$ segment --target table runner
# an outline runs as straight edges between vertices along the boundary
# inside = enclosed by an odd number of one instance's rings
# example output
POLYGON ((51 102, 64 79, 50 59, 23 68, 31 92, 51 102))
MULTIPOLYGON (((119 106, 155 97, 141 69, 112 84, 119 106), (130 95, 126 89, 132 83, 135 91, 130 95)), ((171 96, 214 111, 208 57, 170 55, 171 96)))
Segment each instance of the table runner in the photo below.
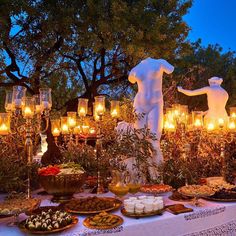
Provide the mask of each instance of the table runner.
MULTIPOLYGON (((119 210, 114 212, 114 214, 121 215, 124 219, 124 224, 121 226, 111 230, 104 231, 87 229, 82 223, 86 216, 78 216, 79 220, 79 224, 69 230, 53 235, 78 236, 86 236, 97 235, 106 236, 106 235, 123 236, 173 236, 236 236, 236 203, 222 203, 206 201, 201 199, 200 201, 205 204, 204 207, 194 207, 186 202, 185 205, 194 208, 193 212, 178 215, 174 215, 165 211, 163 215, 137 219, 130 218, 123 216, 119 210)), ((12 220, 12 218, 6 218, 4 219, 0 219, 0 236, 18 236, 25 235, 16 227, 8 227, 6 224, 12 220)), ((51 196, 44 196, 36 195, 43 200, 42 201, 41 206, 52 205, 57 205, 50 201, 51 196)), ((165 205, 169 205, 179 203, 168 199, 168 196, 164 196, 165 205)), ((20 220, 25 219, 26 215, 22 214, 20 216, 20 220)), ((79 194, 76 196, 88 196, 88 194, 79 194)), ((111 194, 109 193, 101 196, 111 196, 111 194)))

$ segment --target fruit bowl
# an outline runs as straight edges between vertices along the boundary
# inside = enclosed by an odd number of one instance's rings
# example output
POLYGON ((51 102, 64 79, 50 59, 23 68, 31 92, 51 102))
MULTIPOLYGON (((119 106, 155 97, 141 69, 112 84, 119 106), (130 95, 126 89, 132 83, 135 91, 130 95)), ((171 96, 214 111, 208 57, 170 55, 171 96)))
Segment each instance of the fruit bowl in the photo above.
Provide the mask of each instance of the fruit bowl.
POLYGON ((39 181, 41 185, 45 190, 45 191, 50 194, 54 196, 53 197, 52 201, 59 202, 64 202, 70 200, 76 192, 79 192, 81 188, 84 184, 86 179, 86 174, 85 172, 83 173, 75 174, 55 175, 42 176, 41 174, 39 177, 39 181))

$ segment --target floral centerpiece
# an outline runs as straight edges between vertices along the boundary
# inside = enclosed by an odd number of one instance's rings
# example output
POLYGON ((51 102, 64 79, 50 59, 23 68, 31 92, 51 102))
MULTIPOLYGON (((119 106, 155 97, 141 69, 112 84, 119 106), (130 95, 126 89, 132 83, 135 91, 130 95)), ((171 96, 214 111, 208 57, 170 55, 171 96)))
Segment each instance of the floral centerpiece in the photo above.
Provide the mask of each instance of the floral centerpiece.
POLYGON ((65 201, 71 198, 72 198, 73 194, 80 191, 81 188, 85 182, 86 178, 86 173, 82 166, 73 162, 63 164, 51 166, 53 165, 51 165, 41 168, 38 171, 39 178, 41 186, 50 194, 54 196, 53 200, 56 201, 65 201))

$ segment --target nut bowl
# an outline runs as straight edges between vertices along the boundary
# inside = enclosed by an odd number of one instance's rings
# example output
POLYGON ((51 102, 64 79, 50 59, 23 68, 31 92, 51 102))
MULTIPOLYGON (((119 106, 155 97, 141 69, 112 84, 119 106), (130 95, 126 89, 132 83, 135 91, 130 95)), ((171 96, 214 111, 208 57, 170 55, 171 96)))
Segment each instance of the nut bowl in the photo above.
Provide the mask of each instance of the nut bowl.
POLYGON ((39 176, 39 180, 41 185, 45 190, 47 193, 53 195, 53 197, 52 201, 59 202, 65 202, 69 200, 73 197, 73 194, 80 191, 82 186, 84 185, 86 178, 86 174, 85 172, 83 173, 73 174, 57 175, 39 176))

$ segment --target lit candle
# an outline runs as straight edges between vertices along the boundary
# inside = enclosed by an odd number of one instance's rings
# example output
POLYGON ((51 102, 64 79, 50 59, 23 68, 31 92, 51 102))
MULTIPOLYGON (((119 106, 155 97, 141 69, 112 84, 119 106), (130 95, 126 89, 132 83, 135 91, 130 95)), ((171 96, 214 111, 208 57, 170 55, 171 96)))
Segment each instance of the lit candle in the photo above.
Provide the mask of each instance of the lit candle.
POLYGON ((94 135, 96 131, 95 128, 90 128, 89 131, 90 134, 93 135, 94 135))
POLYGON ((24 109, 24 116, 25 118, 29 118, 33 117, 33 113, 30 107, 26 106, 24 109))
POLYGON ((175 130, 175 125, 174 124, 167 121, 166 120, 164 127, 167 131, 174 132, 175 130))
POLYGON ((201 120, 200 119, 196 119, 194 123, 194 126, 197 127, 201 127, 202 125, 201 120))
POLYGON ((100 104, 98 104, 96 108, 96 112, 98 116, 99 116, 103 115, 104 111, 104 107, 100 104))
POLYGON ((111 112, 111 116, 114 118, 118 116, 118 113, 116 109, 115 109, 111 112))
POLYGON ((215 127, 213 123, 209 123, 207 127, 208 130, 210 131, 214 130, 215 127))
POLYGON ((62 127, 62 133, 65 134, 69 133, 69 129, 67 124, 63 124, 62 127))
POLYGON ((0 135, 8 135, 9 131, 9 130, 6 124, 4 122, 2 125, 1 123, 0 130, 0 135))
POLYGON ((234 130, 236 127, 235 122, 233 121, 231 121, 228 126, 228 127, 230 130, 234 130))
POLYGON ((58 137, 60 134, 60 130, 58 128, 54 128, 53 133, 52 131, 53 136, 58 137))
POLYGON ((86 116, 86 112, 84 107, 81 107, 79 110, 79 116, 81 117, 85 117, 86 116))
POLYGON ((224 119, 220 118, 218 120, 219 127, 222 128, 224 127, 224 119))
POLYGON ((74 118, 68 117, 68 124, 70 128, 72 128, 76 126, 76 120, 74 118))

